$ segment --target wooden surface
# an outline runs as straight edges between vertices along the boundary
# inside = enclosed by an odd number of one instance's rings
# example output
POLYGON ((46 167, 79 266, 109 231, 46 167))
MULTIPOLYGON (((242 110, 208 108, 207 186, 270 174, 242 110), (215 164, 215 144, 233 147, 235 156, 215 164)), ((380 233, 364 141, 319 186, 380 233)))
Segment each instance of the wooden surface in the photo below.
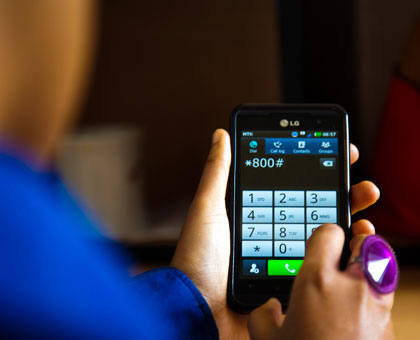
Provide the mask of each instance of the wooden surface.
POLYGON ((409 340, 420 339, 420 268, 416 267, 405 268, 401 269, 400 284, 397 290, 393 311, 393 321, 397 340, 409 340))

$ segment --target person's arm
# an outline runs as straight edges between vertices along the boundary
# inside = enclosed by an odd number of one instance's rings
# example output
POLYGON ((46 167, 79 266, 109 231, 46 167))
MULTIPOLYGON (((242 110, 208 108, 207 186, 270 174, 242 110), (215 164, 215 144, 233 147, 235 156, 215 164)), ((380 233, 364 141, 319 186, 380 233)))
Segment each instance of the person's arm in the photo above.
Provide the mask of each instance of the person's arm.
POLYGON ((177 269, 173 268, 161 268, 146 272, 137 276, 132 280, 131 285, 138 297, 140 304, 145 295, 149 297, 149 301, 153 301, 155 311, 159 316, 159 324, 170 328, 173 339, 219 339, 218 331, 208 304, 194 284, 184 273, 177 269))

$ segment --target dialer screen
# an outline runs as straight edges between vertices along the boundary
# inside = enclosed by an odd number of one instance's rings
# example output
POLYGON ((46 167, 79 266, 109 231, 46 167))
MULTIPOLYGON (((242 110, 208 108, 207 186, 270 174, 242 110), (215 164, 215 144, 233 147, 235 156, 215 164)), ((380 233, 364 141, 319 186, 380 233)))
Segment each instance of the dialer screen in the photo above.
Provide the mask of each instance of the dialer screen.
POLYGON ((316 228, 325 223, 338 223, 339 219, 337 207, 340 203, 337 192, 339 185, 338 160, 338 137, 336 131, 241 131, 241 161, 240 172, 241 194, 240 232, 241 238, 241 276, 246 277, 263 277, 296 276, 303 262, 306 243, 316 228))

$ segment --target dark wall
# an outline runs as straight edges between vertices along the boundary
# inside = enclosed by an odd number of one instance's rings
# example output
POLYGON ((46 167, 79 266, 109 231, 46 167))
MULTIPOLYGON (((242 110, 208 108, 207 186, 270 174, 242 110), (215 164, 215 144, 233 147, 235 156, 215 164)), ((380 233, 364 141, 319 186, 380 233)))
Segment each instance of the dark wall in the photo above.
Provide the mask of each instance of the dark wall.
POLYGON ((141 128, 143 135, 143 160, 146 197, 150 207, 158 209, 183 197, 191 197, 197 184, 209 146, 212 131, 219 127, 228 128, 228 116, 233 107, 242 102, 275 102, 280 100, 279 72, 275 1, 240 1, 228 0, 206 1, 117 1, 107 0, 102 2, 98 53, 91 91, 81 123, 81 126, 103 124, 129 124, 141 128))
MULTIPOLYGON (((284 93, 284 101, 291 103, 336 103, 344 107, 349 112, 350 134, 352 142, 358 144, 363 150, 363 145, 360 144, 361 137, 359 133, 360 116, 359 99, 357 95, 357 89, 359 78, 358 68, 357 22, 357 2, 350 0, 344 0, 340 1, 328 0, 320 2, 307 0, 299 0, 293 1, 279 0, 279 23, 283 57, 284 93)), ((352 176, 360 177, 354 171, 352 176)))

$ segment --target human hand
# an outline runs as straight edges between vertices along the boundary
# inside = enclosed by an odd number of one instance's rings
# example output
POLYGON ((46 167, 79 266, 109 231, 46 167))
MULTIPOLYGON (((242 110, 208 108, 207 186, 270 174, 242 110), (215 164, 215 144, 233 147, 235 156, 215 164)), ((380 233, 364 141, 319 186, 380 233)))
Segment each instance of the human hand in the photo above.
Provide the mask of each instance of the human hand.
MULTIPOLYGON (((225 130, 218 130, 213 134, 212 146, 203 173, 200 183, 184 224, 171 265, 182 271, 192 280, 208 302, 219 330, 220 339, 245 339, 249 338, 247 326, 249 316, 236 313, 228 308, 226 297, 229 267, 230 245, 230 231, 228 218, 226 213, 225 196, 231 158, 229 136, 225 130)), ((351 209, 352 213, 362 210, 373 204, 379 198, 379 192, 375 185, 366 181, 355 185, 351 189, 351 209)), ((373 228, 367 220, 361 220, 352 225, 355 234, 374 233, 373 228)), ((351 145, 351 164, 359 158, 357 148, 351 145)))
MULTIPOLYGON (((344 234, 341 228, 331 223, 320 227, 313 234, 308 242, 305 260, 295 281, 292 291, 288 313, 286 318, 281 312, 281 304, 275 299, 271 299, 264 305, 252 312, 249 324, 250 335, 253 340, 294 339, 292 340, 308 339, 315 340, 338 339, 342 340, 349 339, 353 340, 364 339, 374 340, 379 339, 383 340, 394 339, 391 316, 394 294, 381 295, 374 291, 367 282, 359 264, 352 264, 344 271, 339 271, 339 263, 344 240, 344 234)), ((361 245, 363 241, 374 229, 369 230, 364 226, 358 226, 358 232, 363 232, 353 238, 350 244, 352 252, 351 259, 359 255, 361 245)))

